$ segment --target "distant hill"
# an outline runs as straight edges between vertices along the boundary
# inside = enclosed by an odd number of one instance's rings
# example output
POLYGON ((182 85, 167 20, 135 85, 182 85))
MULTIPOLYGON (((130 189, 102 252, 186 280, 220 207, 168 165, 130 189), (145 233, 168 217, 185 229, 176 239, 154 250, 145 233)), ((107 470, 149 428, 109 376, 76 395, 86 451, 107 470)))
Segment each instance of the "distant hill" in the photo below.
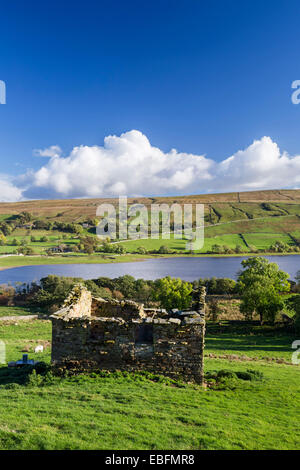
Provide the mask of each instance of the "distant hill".
MULTIPOLYGON (((267 252, 300 253, 300 190, 269 190, 263 191, 166 197, 128 198, 128 204, 143 203, 149 210, 151 204, 193 204, 204 203, 205 239, 204 247, 199 247, 199 253, 230 254, 267 252)), ((14 203, 0 203, 0 228, 6 236, 6 241, 0 240, 0 254, 11 254, 23 249, 24 244, 38 254, 44 254, 51 250, 64 250, 82 254, 82 248, 78 251, 74 245, 80 245, 80 236, 95 236, 96 212, 98 206, 103 203, 110 203, 118 207, 118 199, 92 198, 94 199, 66 199, 26 201, 14 203), (7 224, 14 228, 11 232, 6 232, 7 224), (31 218, 24 214, 18 218, 22 212, 31 213, 31 218)), ((163 244, 164 252, 182 253, 187 251, 186 240, 173 236, 168 239, 160 237, 156 239, 126 240, 124 247, 128 253, 158 253, 163 244)), ((148 217, 148 233, 150 234, 151 217, 148 217)), ((175 221, 171 218, 171 232, 175 221)), ((198 223, 194 219, 194 226, 198 223)))
MULTIPOLYGON (((192 195, 168 197, 156 197, 128 198, 128 204, 137 203, 142 203, 149 207, 152 203, 177 203, 181 204, 188 203, 201 203, 205 204, 205 208, 207 223, 215 223, 221 219, 231 221, 244 218, 249 219, 259 216, 266 216, 295 214, 295 209, 290 206, 300 204, 300 189, 298 190, 272 190, 245 192, 237 192, 218 194, 192 195), (270 206, 264 204, 264 203, 272 204, 270 206), (224 209, 227 214, 223 213, 224 209)), ((2 220, 7 216, 15 215, 25 211, 29 212, 36 218, 45 218, 67 222, 81 222, 89 218, 94 218, 96 214, 96 209, 98 205, 105 202, 117 205, 119 200, 115 198, 94 198, 92 199, 66 199, 44 200, 36 200, 11 203, 0 203, 0 214, 2 220)))

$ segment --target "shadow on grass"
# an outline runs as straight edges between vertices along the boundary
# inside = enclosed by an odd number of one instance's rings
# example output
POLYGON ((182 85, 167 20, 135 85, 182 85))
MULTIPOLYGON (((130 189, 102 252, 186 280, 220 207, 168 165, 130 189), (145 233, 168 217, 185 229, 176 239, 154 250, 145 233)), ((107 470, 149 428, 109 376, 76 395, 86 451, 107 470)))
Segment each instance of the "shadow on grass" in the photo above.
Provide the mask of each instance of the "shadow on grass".
POLYGON ((234 351, 245 352, 256 351, 275 352, 279 353, 291 351, 291 345, 294 339, 293 336, 285 336, 271 337, 255 335, 255 336, 234 335, 226 334, 222 334, 212 337, 208 334, 205 340, 206 349, 218 350, 223 351, 229 350, 234 351))
POLYGON ((44 375, 49 371, 49 366, 45 363, 42 362, 34 366, 30 365, 26 365, 21 367, 0 367, 0 386, 11 384, 26 385, 28 382, 29 377, 34 369, 39 374, 44 375))

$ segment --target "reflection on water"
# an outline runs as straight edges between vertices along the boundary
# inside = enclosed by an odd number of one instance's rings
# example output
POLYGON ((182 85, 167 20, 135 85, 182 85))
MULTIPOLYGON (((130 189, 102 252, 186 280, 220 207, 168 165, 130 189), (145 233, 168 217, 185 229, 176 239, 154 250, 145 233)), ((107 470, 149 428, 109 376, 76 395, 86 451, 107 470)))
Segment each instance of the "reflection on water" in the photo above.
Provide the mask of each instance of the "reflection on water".
MULTIPOLYGON (((186 257, 175 258, 151 259, 139 262, 103 264, 80 264, 58 265, 27 266, 0 271, 0 284, 6 283, 25 282, 37 281, 50 274, 91 279, 103 276, 113 278, 128 274, 136 278, 155 279, 169 275, 173 277, 178 277, 188 281, 192 281, 201 277, 225 277, 236 279, 237 273, 241 268, 241 261, 248 257, 196 257, 190 258, 186 257)), ((293 279, 300 268, 300 255, 291 255, 289 256, 276 256, 266 257, 270 260, 277 263, 281 269, 289 273, 291 279, 293 279)))

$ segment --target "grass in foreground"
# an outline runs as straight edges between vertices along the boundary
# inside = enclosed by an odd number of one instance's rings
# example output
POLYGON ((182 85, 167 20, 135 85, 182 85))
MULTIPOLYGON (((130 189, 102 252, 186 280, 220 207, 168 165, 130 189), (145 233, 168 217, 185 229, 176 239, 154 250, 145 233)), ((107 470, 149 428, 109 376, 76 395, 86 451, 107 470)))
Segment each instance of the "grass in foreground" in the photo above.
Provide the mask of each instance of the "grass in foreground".
MULTIPOLYGON (((240 373, 251 369, 263 373, 263 380, 246 381, 242 380, 225 381, 223 389, 203 389, 196 385, 173 383, 167 379, 150 378, 137 374, 108 374, 60 378, 48 376, 44 379, 8 369, 0 366, 0 449, 206 449, 296 449, 300 447, 299 412, 300 370, 299 366, 259 362, 246 362, 206 359, 205 364, 206 372, 226 369, 240 373)), ((45 352, 40 355, 33 354, 34 346, 51 339, 51 325, 49 321, 36 320, 29 323, 0 324, 0 339, 5 341, 7 348, 7 360, 15 360, 21 357, 23 347, 30 346, 29 357, 50 362, 50 348, 46 347, 45 352)), ((215 335, 208 333, 206 352, 232 350, 237 354, 245 354, 266 355, 265 348, 269 348, 271 353, 286 359, 291 338, 282 336, 280 340, 275 336, 256 335, 248 337, 223 334, 215 335)))
MULTIPOLYGON (((105 377, 94 374, 90 376, 79 376, 68 378, 48 378, 43 385, 34 377, 28 385, 19 385, 13 382, 0 386, 0 449, 7 449, 222 449, 298 449, 300 444, 300 432, 298 418, 300 410, 298 397, 300 373, 299 369, 281 365, 260 365, 254 367, 264 375, 263 381, 235 381, 233 390, 230 381, 224 390, 202 389, 194 385, 174 386, 167 381, 155 382, 137 374, 115 374, 105 377)), ((241 372, 249 369, 247 365, 211 360, 206 362, 206 369, 216 370, 225 368, 241 372)))

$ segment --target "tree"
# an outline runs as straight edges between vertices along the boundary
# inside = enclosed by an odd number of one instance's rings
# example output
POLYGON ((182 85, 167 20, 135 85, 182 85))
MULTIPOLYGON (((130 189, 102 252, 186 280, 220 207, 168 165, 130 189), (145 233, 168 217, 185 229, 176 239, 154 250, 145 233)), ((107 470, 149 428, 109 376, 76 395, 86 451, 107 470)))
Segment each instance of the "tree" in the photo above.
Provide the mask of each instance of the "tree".
POLYGON ((33 217, 31 213, 24 211, 20 213, 18 217, 20 221, 20 222, 24 223, 28 223, 28 222, 32 221, 33 217))
POLYGON ((1 232, 6 236, 11 234, 10 233, 13 231, 13 227, 12 227, 8 224, 5 222, 1 222, 0 224, 0 228, 1 232))
POLYGON ((87 237, 82 237, 80 240, 80 244, 83 245, 84 252, 85 252, 88 254, 93 254, 96 248, 98 241, 95 237, 89 236, 85 236, 87 237))
POLYGON ((270 251, 279 252, 284 252, 289 251, 289 245, 281 241, 275 241, 275 243, 274 244, 270 246, 270 251))
POLYGON ((113 251, 113 245, 110 243, 106 241, 104 241, 101 246, 101 248, 100 248, 102 252, 107 253, 112 253, 113 251))
POLYGON ((34 228, 40 230, 51 230, 53 223, 42 219, 38 220, 35 220, 34 224, 34 228))
POLYGON ((0 245, 2 246, 6 245, 7 241, 6 237, 5 236, 1 231, 0 233, 0 245))
POLYGON ((83 233, 83 229, 82 225, 78 224, 74 224, 74 229, 76 234, 79 235, 83 233))
POLYGON ((36 294, 32 297, 32 303, 41 307, 50 306, 55 304, 60 305, 66 298, 76 283, 80 279, 64 277, 60 277, 55 275, 48 275, 48 276, 40 280, 40 288, 36 294))
POLYGON ((165 245, 161 245, 158 251, 159 254, 168 254, 172 253, 172 251, 169 247, 165 245))
POLYGON ((230 254, 234 252, 233 251, 230 246, 226 245, 223 245, 222 248, 222 252, 226 254, 230 254))
POLYGON ((27 255, 31 255, 35 254, 35 253, 32 247, 26 246, 22 246, 18 248, 17 249, 17 253, 20 254, 27 255))
POLYGON ((178 278, 172 278, 169 276, 155 281, 154 286, 153 299, 159 301, 162 307, 167 309, 176 308, 183 309, 188 308, 191 302, 191 295, 193 287, 191 283, 184 281, 178 278))
POLYGON ((147 254, 148 252, 146 248, 142 246, 139 246, 137 249, 137 253, 140 254, 147 254))
POLYGON ((254 312, 259 315, 261 323, 268 321, 274 322, 277 313, 283 308, 284 304, 280 292, 289 292, 290 286, 288 279, 289 275, 280 269, 276 263, 269 262, 266 258, 258 257, 254 257, 241 261, 244 271, 239 273, 238 280, 238 290, 241 294, 242 303, 239 310, 251 319, 254 312))
POLYGON ((148 304, 151 299, 152 299, 152 293, 153 289, 152 286, 153 282, 151 281, 146 281, 143 279, 140 279, 136 280, 135 285, 136 290, 135 297, 137 301, 148 304))
POLYGON ((135 278, 129 275, 125 275, 115 279, 114 278, 115 290, 119 290, 126 298, 131 298, 135 296, 136 291, 135 282, 135 278))

